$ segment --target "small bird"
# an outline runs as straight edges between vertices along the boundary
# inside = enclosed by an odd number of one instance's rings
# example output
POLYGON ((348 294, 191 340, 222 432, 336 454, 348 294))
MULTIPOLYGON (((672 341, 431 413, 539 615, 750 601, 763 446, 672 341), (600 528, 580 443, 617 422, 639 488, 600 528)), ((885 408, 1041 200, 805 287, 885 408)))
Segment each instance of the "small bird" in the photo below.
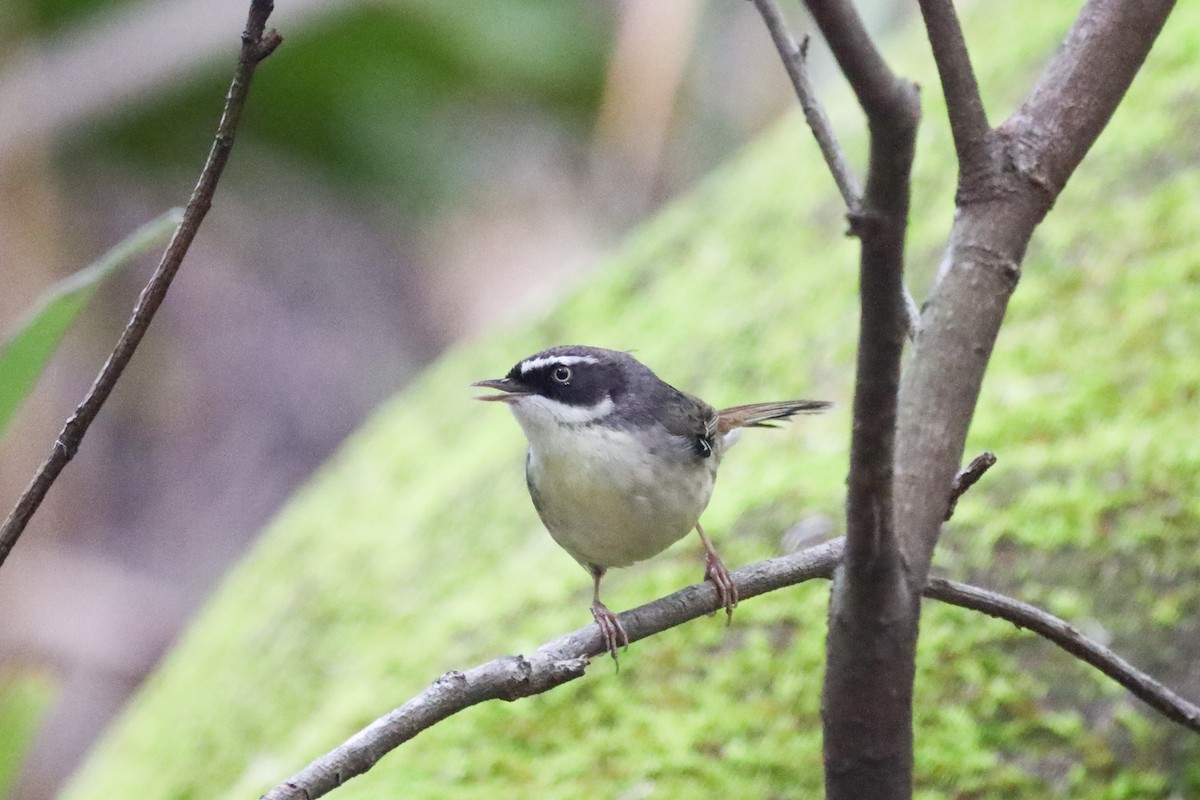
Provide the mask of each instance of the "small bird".
POLYGON ((476 399, 507 403, 527 437, 526 480, 533 504, 553 539, 592 575, 594 586, 592 613, 610 655, 616 660, 618 644, 628 647, 629 638, 619 620, 600 600, 600 581, 609 568, 624 567, 656 555, 695 529, 706 552, 705 578, 714 584, 729 621, 738 602, 736 585, 698 520, 710 500, 720 460, 746 427, 774 427, 770 422, 829 408, 829 402, 806 400, 749 404, 720 410, 667 384, 628 353, 594 347, 570 345, 545 349, 518 362, 504 378, 477 381, 471 385, 500 391, 476 399))

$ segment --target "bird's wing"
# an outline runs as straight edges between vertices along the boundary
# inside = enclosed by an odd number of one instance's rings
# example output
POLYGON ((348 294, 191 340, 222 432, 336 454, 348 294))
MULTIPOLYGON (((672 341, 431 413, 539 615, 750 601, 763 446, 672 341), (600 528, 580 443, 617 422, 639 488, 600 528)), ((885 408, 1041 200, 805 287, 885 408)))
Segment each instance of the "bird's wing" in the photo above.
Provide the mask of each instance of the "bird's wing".
POLYGON ((785 420, 797 414, 808 413, 816 413, 829 408, 832 404, 826 401, 796 400, 792 401, 757 403, 737 406, 723 409, 716 413, 716 430, 722 435, 737 428, 748 427, 775 427, 769 423, 775 420, 785 420))

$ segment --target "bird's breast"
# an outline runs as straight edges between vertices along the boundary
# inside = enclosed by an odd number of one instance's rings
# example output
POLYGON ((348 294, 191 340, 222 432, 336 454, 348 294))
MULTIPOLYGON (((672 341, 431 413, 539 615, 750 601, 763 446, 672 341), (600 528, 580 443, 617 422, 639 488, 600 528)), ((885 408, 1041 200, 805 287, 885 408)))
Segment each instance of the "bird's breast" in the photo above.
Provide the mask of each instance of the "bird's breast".
POLYGON ((719 459, 695 459, 687 442, 675 441, 664 431, 634 432, 601 425, 562 428, 551 436, 531 438, 526 472, 534 504, 551 535, 567 552, 583 564, 604 567, 626 566, 659 553, 693 529, 710 498, 719 459))

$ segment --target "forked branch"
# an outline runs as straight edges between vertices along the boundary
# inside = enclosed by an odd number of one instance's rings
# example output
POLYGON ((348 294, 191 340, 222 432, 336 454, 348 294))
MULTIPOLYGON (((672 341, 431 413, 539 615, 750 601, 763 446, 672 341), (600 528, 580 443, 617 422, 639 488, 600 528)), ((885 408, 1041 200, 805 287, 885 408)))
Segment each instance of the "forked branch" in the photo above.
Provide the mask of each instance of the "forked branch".
POLYGON ((272 0, 252 0, 238 62, 211 150, 179 224, 157 268, 140 295, 130 319, 97 377, 72 416, 66 422, 51 450, 0 529, 0 566, 4 562, 60 473, 77 452, 83 438, 133 356, 163 300, 211 205, 216 188, 229 157, 252 77, 259 63, 278 47, 283 38, 275 31, 265 32, 266 22, 273 9, 272 0))

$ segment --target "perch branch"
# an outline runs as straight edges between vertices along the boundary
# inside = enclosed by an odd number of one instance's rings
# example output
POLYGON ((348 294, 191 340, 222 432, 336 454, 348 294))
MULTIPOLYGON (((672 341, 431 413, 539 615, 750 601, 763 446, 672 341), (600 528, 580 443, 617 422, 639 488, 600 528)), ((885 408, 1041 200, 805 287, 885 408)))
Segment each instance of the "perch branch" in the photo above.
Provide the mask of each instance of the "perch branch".
MULTIPOLYGON (((528 657, 511 656, 495 659, 464 673, 453 672, 441 677, 417 697, 383 717, 263 796, 263 800, 313 800, 372 767, 381 757, 431 725, 460 710, 490 699, 511 700, 538 693, 582 676, 589 659, 607 651, 596 625, 589 625, 545 644, 528 657)), ((838 539, 799 552, 743 567, 731 573, 742 600, 815 578, 829 575, 842 556, 844 540, 838 539)), ((722 608, 714 584, 705 581, 619 615, 630 642, 638 641, 722 608)))
MULTIPOLYGON (((422 693, 377 720, 263 795, 263 800, 314 800, 373 767, 382 757, 433 725, 467 708, 491 700, 511 701, 541 693, 583 676, 590 659, 607 652, 594 624, 549 641, 529 656, 502 656, 464 672, 452 671, 438 678, 422 693)), ((934 578, 925 592, 926 597, 980 611, 1032 631, 1105 673, 1168 718, 1200 733, 1200 710, 1053 615, 1022 602, 977 587, 934 578)), ((814 579, 830 577, 844 554, 844 539, 836 539, 805 550, 749 565, 731 573, 742 600, 814 579)), ((704 581, 619 615, 631 641, 644 639, 722 608, 712 584, 704 581)))
POLYGON ((266 22, 273 8, 272 0, 252 0, 238 62, 211 150, 179 224, 155 271, 139 297, 130 319, 97 377, 72 416, 66 422, 51 450, 0 529, 0 566, 4 562, 60 473, 76 453, 86 433, 137 349, 193 241, 201 223, 210 208, 217 185, 229 157, 252 77, 258 64, 277 48, 283 38, 275 31, 264 32, 266 22))
POLYGON ((988 167, 987 137, 990 129, 964 37, 952 0, 918 0, 947 104, 948 115, 961 173, 973 175, 982 174, 988 167))
POLYGON ((997 460, 995 455, 989 451, 985 451, 974 459, 956 475, 952 483, 950 494, 944 520, 947 521, 951 519, 956 508, 958 500, 995 464, 997 460))

